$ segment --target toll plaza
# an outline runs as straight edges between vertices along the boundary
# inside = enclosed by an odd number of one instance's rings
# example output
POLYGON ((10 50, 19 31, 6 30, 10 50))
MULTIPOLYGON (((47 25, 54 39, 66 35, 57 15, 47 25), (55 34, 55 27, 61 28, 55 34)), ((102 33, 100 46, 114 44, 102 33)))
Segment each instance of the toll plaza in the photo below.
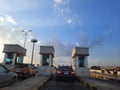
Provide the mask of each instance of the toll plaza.
POLYGON ((13 68, 11 67, 17 64, 22 63, 23 63, 23 59, 26 54, 26 49, 21 46, 17 44, 4 44, 4 49, 3 50, 4 56, 3 65, 7 66, 9 68, 13 68))
MULTIPOLYGON (((71 83, 76 86, 76 84, 78 85, 82 85, 86 87, 90 90, 111 90, 109 89, 115 90, 119 90, 119 85, 116 85, 119 83, 115 82, 113 83, 118 83, 116 84, 114 85, 110 83, 108 83, 108 81, 101 80, 102 77, 109 76, 110 78, 110 75, 103 75, 99 76, 100 74, 96 76, 96 75, 96 73, 92 73, 95 75, 95 77, 98 77, 98 79, 89 77, 91 76, 90 71, 88 67, 88 61, 89 51, 89 47, 74 47, 72 51, 72 59, 73 61, 72 66, 74 69, 76 73, 76 75, 80 81, 75 84, 76 83, 71 83)), ((16 90, 14 89, 21 90, 46 90, 45 87, 46 87, 46 83, 51 79, 51 75, 53 74, 53 63, 54 55, 55 51, 54 46, 40 46, 40 53, 39 51, 40 57, 40 63, 39 61, 40 66, 37 67, 38 73, 34 76, 36 77, 29 78, 25 80, 19 82, 19 81, 14 84, 1 88, 0 90, 16 90)), ((21 63, 23 63, 23 59, 26 54, 26 49, 17 44, 5 44, 4 47, 3 52, 5 53, 3 63, 6 66, 10 68, 15 65, 21 63)), ((62 82, 64 83, 59 82, 58 83, 58 85, 62 84, 62 85, 66 84, 66 83, 62 82)), ((53 84, 57 85, 57 83, 57 82, 53 81, 52 82, 53 84)), ((57 86, 55 87, 59 88, 57 86)), ((83 90, 82 88, 81 90, 83 90)), ((84 90, 86 90, 85 88, 84 90)))
POLYGON ((72 51, 73 67, 76 73, 76 76, 81 76, 86 77, 90 75, 89 69, 88 66, 88 60, 89 52, 89 48, 87 47, 74 47, 72 51))
POLYGON ((53 46, 40 46, 40 54, 39 52, 40 56, 40 66, 38 68, 38 75, 51 75, 52 73, 52 67, 53 63, 54 53, 55 51, 53 46))

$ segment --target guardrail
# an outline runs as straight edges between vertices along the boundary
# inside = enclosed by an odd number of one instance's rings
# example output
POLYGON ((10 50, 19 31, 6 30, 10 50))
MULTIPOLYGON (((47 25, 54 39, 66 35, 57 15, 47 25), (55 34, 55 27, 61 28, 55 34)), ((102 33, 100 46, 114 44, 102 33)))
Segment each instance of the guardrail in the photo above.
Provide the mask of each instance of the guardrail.
POLYGON ((95 72, 90 72, 90 77, 92 77, 100 79, 109 80, 113 80, 117 81, 120 80, 120 76, 112 75, 108 74, 104 74, 95 72))

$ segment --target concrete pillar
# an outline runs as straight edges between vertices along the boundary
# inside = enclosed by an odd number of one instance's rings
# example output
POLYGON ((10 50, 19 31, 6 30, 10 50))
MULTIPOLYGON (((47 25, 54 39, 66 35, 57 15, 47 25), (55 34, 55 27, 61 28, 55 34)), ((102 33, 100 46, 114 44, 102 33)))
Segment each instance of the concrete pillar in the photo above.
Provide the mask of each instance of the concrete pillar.
POLYGON ((76 64, 75 58, 73 58, 72 63, 74 67, 76 64))
POLYGON ((49 66, 53 65, 52 64, 52 55, 49 55, 49 66))
POLYGON ((78 56, 74 57, 77 59, 75 59, 76 61, 76 67, 79 67, 78 56))
POLYGON ((88 68, 88 56, 85 56, 85 61, 84 59, 85 67, 88 68))
POLYGON ((75 66, 76 64, 75 73, 76 71, 76 76, 85 77, 89 76, 90 71, 89 73, 88 63, 89 49, 88 47, 75 47, 74 49, 73 47, 72 53, 72 57, 74 61, 73 60, 74 64, 75 66), (80 66, 80 67, 79 68, 79 66, 80 66))
POLYGON ((7 56, 7 53, 4 54, 4 59, 3 64, 5 64, 7 56))
POLYGON ((42 66, 43 55, 41 53, 40 58, 40 66, 42 66))
POLYGON ((15 65, 15 61, 17 57, 17 54, 15 52, 13 55, 12 65, 15 65))
POLYGON ((53 46, 40 46, 40 54, 39 52, 40 56, 40 59, 41 57, 40 62, 41 65, 42 66, 38 67, 38 75, 51 75, 52 73, 52 67, 51 67, 53 63, 53 61, 54 51, 55 51, 53 46), (43 61, 44 58, 44 63, 43 61))

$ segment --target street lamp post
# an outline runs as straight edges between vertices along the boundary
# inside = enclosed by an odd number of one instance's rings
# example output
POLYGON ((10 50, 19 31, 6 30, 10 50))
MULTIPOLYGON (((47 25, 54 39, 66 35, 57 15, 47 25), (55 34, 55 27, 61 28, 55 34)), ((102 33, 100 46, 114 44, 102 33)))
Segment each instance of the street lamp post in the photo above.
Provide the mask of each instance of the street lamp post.
POLYGON ((31 62, 31 66, 33 64, 33 60, 34 50, 35 43, 38 41, 36 39, 32 39, 31 42, 33 42, 33 46, 32 53, 31 62))
POLYGON ((22 30, 23 33, 24 31, 25 35, 24 45, 24 49, 26 45, 26 41, 28 33, 29 32, 33 31, 31 30, 26 31, 22 30))

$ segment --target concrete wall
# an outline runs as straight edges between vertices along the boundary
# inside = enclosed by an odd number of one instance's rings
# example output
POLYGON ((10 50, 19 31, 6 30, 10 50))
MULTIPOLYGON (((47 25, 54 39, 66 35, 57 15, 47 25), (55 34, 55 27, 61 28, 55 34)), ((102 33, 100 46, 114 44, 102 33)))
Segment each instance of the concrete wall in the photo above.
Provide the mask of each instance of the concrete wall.
POLYGON ((38 69, 38 75, 51 75, 52 73, 52 67, 48 66, 39 66, 38 69))
POLYGON ((80 68, 75 68, 76 76, 87 77, 89 77, 90 73, 89 68, 79 67, 80 68))

